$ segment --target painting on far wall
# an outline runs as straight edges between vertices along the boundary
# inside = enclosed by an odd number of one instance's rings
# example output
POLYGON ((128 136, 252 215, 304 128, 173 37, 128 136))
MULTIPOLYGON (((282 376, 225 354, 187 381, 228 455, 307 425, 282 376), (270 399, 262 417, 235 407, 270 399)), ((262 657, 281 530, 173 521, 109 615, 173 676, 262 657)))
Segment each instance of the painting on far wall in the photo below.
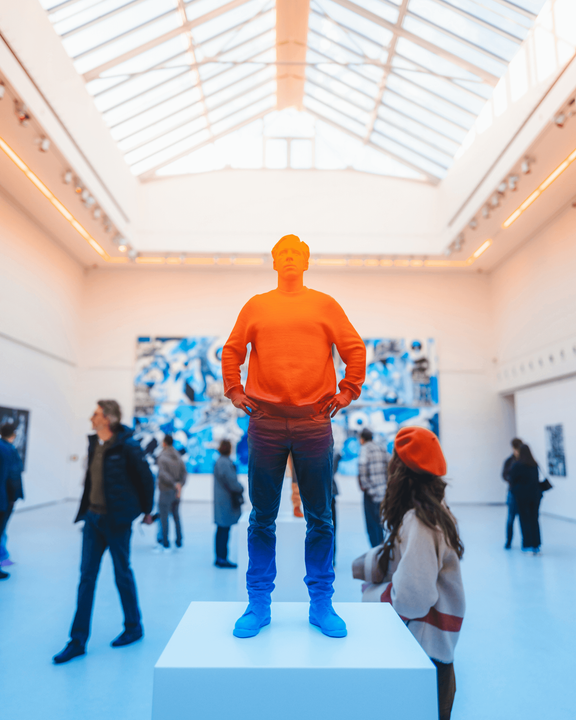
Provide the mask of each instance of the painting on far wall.
POLYGON ((0 425, 10 422, 16 424, 16 437, 14 442, 14 446, 19 452, 24 468, 26 467, 26 458, 28 438, 29 417, 30 413, 28 410, 4 407, 0 407, 0 425))
MULTIPOLYGON (((175 448, 182 454, 189 473, 211 473, 218 455, 217 449, 222 439, 232 440, 238 473, 246 473, 248 458, 247 434, 249 418, 224 396, 221 363, 222 349, 226 339, 215 336, 195 336, 187 338, 153 337, 138 337, 135 379, 135 436, 140 442, 151 464, 155 466, 164 434, 172 434, 175 448)), ((415 424, 439 433, 438 373, 434 340, 380 339, 364 339, 367 352, 367 374, 360 398, 339 413, 333 422, 335 449, 340 455, 339 474, 356 475, 359 450, 359 434, 365 426, 371 428, 376 441, 391 451, 395 435, 401 427, 415 424)), ((334 350, 334 358, 338 383, 344 377, 345 365, 334 350)), ((246 381, 249 353, 241 370, 242 382, 246 381)))
POLYGON ((558 477, 566 477, 566 462, 564 446, 564 433, 562 424, 558 424, 545 427, 546 439, 546 452, 548 468, 548 475, 558 477))

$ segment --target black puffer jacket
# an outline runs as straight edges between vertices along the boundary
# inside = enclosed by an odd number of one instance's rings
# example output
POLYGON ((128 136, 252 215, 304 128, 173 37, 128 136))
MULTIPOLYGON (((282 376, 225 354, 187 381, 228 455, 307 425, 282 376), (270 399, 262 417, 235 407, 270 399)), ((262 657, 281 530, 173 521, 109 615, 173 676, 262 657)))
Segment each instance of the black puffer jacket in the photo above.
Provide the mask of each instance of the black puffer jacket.
POLYGON ((541 496, 542 492, 540 488, 538 466, 529 466, 518 461, 512 464, 509 473, 509 478, 510 488, 517 502, 538 500, 541 496))
MULTIPOLYGON (((132 437, 133 431, 122 424, 113 444, 107 450, 103 459, 103 479, 107 510, 110 521, 116 525, 128 525, 141 514, 148 514, 152 511, 154 492, 154 479, 139 443, 132 437)), ((76 521, 83 520, 89 507, 90 489, 90 473, 88 469, 86 473, 84 491, 76 521)), ((91 464, 98 438, 96 434, 89 436, 88 468, 91 464)))

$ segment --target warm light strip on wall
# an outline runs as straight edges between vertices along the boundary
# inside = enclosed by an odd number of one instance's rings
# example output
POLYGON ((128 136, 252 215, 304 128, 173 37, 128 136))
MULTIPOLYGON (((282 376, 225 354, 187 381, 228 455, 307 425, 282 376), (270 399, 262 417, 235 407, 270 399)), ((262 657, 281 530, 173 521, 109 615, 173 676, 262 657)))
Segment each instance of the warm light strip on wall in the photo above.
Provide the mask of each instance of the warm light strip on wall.
POLYGON ((0 147, 4 152, 35 186, 58 211, 90 245, 103 258, 109 262, 110 256, 74 217, 39 178, 30 169, 26 164, 1 137, 0 139, 0 147))
POLYGON ((537 188, 536 188, 536 189, 505 221, 501 226, 505 229, 509 228, 528 207, 558 178, 576 159, 576 148, 537 188))
POLYGON ((154 257, 140 256, 135 258, 136 263, 141 264, 165 264, 165 258, 161 257, 154 257))

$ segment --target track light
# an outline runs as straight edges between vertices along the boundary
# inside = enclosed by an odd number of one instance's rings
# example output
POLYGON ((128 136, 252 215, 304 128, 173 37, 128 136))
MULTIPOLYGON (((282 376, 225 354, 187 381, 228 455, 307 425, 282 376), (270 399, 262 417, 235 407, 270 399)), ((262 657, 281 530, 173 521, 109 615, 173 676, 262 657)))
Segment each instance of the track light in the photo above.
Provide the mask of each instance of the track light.
POLYGON ((557 127, 562 128, 564 125, 566 121, 566 115, 562 112, 556 115, 553 119, 553 121, 557 127))
POLYGON ((90 196, 90 195, 89 191, 85 188, 83 188, 80 193, 81 197, 81 199, 85 202, 87 201, 90 196))
POLYGON ((30 119, 30 115, 29 114, 26 106, 21 104, 16 100, 15 109, 16 115, 22 127, 28 127, 30 119))
POLYGON ((128 257, 132 260, 136 260, 136 259, 138 256, 138 252, 134 249, 130 249, 128 252, 128 257))
POLYGON ((517 189, 517 184, 519 179, 518 175, 510 175, 508 179, 508 187, 510 191, 516 191, 517 189))
POLYGON ((93 216, 96 220, 100 219, 102 215, 102 211, 100 207, 95 207, 93 212, 93 216))
POLYGON ((113 226, 109 220, 106 220, 104 225, 104 229, 105 233, 110 234, 108 233, 112 232, 113 226))
POLYGON ((488 219, 490 215, 490 210, 488 206, 486 205, 482 208, 481 213, 483 217, 483 218, 488 219))
POLYGON ((463 245, 465 241, 464 234, 460 233, 453 243, 453 248, 455 252, 459 252, 462 248, 463 245))
POLYGON ((88 197, 84 200, 85 204, 88 208, 92 207, 95 203, 96 201, 94 197, 90 195, 88 195, 88 197))
POLYGON ((508 183, 505 179, 499 185, 497 189, 498 193, 503 194, 505 193, 508 188, 508 183))
POLYGON ((452 254, 452 248, 451 246, 447 246, 444 251, 444 255, 448 257, 452 254))
POLYGON ((50 140, 46 137, 43 137, 39 138, 39 150, 42 152, 48 152, 50 148, 50 140))
POLYGON ((473 230, 477 228, 478 224, 478 222, 476 218, 472 218, 469 223, 469 227, 473 230))
POLYGON ((500 198, 498 194, 494 193, 491 198, 490 201, 491 206, 494 208, 498 207, 500 203, 500 198))
POLYGON ((75 192, 80 195, 83 191, 84 189, 81 183, 78 178, 76 178, 75 183, 75 192))
POLYGON ((0 99, 1 101, 4 97, 6 89, 4 84, 0 82, 0 99))
POLYGON ((531 172, 531 168, 532 162, 530 158, 526 157, 522 160, 521 166, 521 170, 523 174, 528 174, 531 172))
POLYGON ((67 170, 69 171, 66 171, 63 177, 63 181, 65 184, 69 184, 72 182, 73 178, 73 174, 71 170, 67 170))

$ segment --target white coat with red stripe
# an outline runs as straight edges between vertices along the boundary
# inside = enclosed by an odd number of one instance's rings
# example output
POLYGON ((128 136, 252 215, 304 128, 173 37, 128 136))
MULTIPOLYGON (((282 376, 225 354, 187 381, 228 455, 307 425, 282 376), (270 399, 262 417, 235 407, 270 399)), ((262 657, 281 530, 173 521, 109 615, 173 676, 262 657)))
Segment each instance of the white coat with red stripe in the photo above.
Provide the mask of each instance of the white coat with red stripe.
POLYGON ((465 599, 458 555, 447 543, 442 532, 428 527, 417 518, 414 509, 405 514, 392 551, 387 575, 383 578, 376 561, 383 548, 375 548, 354 562, 354 576, 364 580, 362 602, 389 602, 405 622, 412 633, 429 657, 444 663, 452 663, 465 611, 465 599))

